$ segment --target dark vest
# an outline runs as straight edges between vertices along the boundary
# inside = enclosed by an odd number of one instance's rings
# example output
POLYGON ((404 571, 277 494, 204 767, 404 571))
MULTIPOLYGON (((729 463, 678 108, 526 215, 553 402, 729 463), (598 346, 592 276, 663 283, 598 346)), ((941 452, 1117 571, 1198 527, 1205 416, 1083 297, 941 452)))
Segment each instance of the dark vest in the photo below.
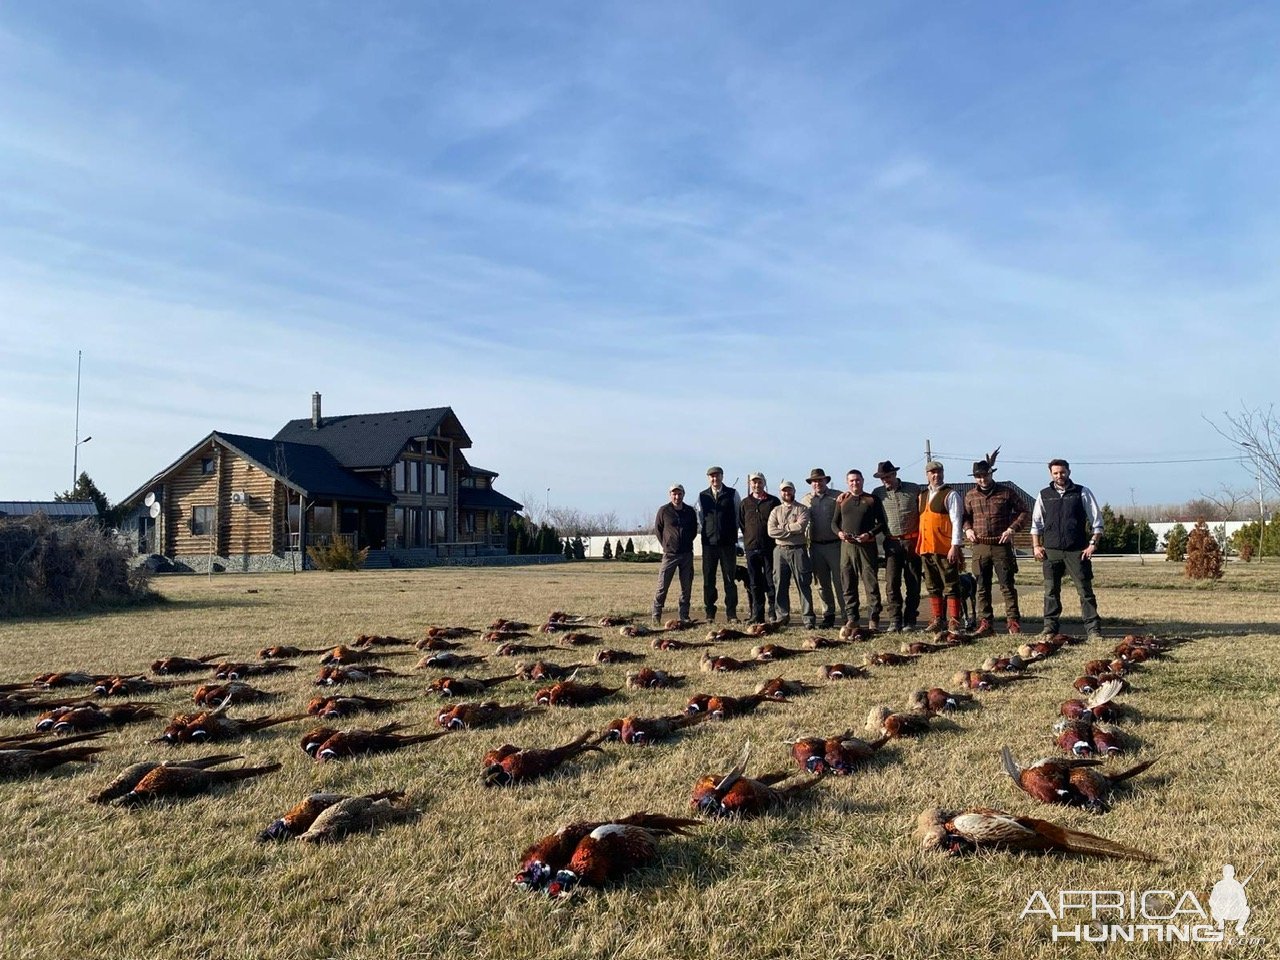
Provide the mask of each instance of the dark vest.
POLYGON ((1065 491, 1061 494, 1051 485, 1043 489, 1040 494, 1043 511, 1043 546, 1048 549, 1063 550, 1083 550, 1090 540, 1087 514, 1079 486, 1070 482, 1065 491))
POLYGON ((699 496, 700 510, 702 518, 701 538, 703 543, 709 545, 736 544, 738 537, 738 518, 734 506, 735 490, 724 485, 718 497, 714 496, 709 488, 702 491, 699 496))

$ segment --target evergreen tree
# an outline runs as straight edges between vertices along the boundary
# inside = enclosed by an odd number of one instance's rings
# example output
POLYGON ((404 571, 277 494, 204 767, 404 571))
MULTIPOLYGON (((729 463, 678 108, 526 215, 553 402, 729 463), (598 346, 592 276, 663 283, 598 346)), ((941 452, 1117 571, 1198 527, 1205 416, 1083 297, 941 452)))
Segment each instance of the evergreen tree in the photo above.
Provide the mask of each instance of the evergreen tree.
POLYGON ((1178 522, 1167 534, 1165 552, 1167 561, 1176 562, 1182 562, 1186 556, 1188 537, 1188 533, 1184 525, 1178 522))
POLYGON ((614 553, 614 557, 617 561, 623 559, 624 554, 624 550, 622 542, 620 538, 617 538, 614 553))
POLYGON ((625 546, 625 556, 634 557, 636 552, 633 540, 629 537, 625 546))
POLYGON ((611 560, 613 557, 613 553, 610 542, 607 538, 602 549, 602 558, 606 560, 611 560))
POLYGON ((93 502, 98 513, 98 519, 103 525, 108 527, 118 525, 117 510, 113 509, 107 497, 102 493, 88 474, 82 471, 77 479, 74 487, 70 490, 55 494, 54 499, 58 502, 72 502, 89 501, 93 502))

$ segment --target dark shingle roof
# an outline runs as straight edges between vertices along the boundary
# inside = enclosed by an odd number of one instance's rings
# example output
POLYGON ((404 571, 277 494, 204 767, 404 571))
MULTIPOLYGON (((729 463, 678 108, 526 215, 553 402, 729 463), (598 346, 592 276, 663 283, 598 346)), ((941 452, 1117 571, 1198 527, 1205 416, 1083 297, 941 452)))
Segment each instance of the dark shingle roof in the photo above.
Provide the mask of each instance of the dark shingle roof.
POLYGON ((55 519, 78 519, 99 516, 98 511, 93 501, 0 501, 0 516, 18 517, 23 516, 33 516, 40 513, 55 519))
POLYGON ((389 492, 343 468, 326 449, 314 445, 215 432, 214 436, 268 473, 273 475, 310 499, 329 499, 383 503, 391 503, 395 499, 389 492))
POLYGON ((341 464, 348 468, 383 468, 391 465, 410 438, 428 436, 440 429, 453 436, 460 447, 470 447, 470 439, 449 407, 331 417, 323 417, 319 429, 313 429, 310 418, 291 420, 275 435, 274 439, 324 447, 341 464))
POLYGON ((523 505, 490 488, 482 489, 460 487, 458 491, 458 504, 460 509, 488 510, 518 512, 523 509, 523 505))

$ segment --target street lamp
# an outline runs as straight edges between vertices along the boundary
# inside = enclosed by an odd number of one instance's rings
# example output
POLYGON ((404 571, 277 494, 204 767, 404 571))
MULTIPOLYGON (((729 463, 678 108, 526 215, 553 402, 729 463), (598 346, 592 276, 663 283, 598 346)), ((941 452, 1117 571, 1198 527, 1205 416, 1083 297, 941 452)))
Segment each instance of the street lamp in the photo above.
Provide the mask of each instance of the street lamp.
POLYGON ((73 456, 73 483, 71 489, 74 492, 78 479, 78 447, 83 444, 87 443, 92 440, 92 435, 76 441, 73 456))
POLYGON ((1242 441, 1241 445, 1254 451, 1250 456, 1255 462, 1255 469, 1258 486, 1260 518, 1258 548, 1258 556, 1261 561, 1263 554, 1263 539, 1265 527, 1265 512, 1263 488, 1261 469, 1261 464, 1258 458, 1258 446, 1251 441, 1242 441))

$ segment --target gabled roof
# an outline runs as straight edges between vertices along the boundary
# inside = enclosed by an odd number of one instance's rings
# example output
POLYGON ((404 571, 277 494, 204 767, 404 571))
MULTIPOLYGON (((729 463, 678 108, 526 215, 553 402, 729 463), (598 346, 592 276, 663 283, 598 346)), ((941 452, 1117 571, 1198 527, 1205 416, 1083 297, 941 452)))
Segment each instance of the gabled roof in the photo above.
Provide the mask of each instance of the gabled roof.
POLYGON ((90 500, 83 501, 0 501, 0 516, 17 517, 33 516, 40 513, 54 519, 79 519, 99 516, 96 505, 90 500))
POLYGON ((458 504, 460 509, 472 509, 517 512, 523 509, 523 505, 490 488, 483 489, 460 487, 458 491, 458 504))
POLYGON ((427 437, 438 432, 453 439, 458 447, 471 447, 471 441, 450 407, 331 417, 322 417, 319 428, 313 428, 311 418, 290 420, 273 439, 323 447, 342 465, 351 469, 389 467, 410 439, 427 437))
POLYGON ((328 499, 380 503, 393 503, 395 498, 388 492, 343 468, 325 449, 312 445, 223 433, 213 431, 120 502, 130 504, 142 498, 170 473, 199 450, 213 442, 220 444, 236 453, 263 471, 309 499, 328 499))

